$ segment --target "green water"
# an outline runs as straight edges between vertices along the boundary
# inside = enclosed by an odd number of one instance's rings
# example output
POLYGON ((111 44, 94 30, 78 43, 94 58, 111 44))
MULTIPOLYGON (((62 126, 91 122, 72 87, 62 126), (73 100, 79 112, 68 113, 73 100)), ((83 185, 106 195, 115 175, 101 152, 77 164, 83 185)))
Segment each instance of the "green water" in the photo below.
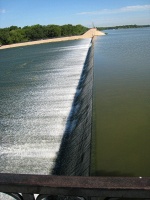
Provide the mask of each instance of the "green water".
POLYGON ((150 50, 150 28, 145 29, 115 30, 109 32, 107 36, 97 38, 95 42, 94 75, 93 120, 93 138, 92 161, 92 175, 103 176, 150 176, 150 95, 150 58, 149 54, 150 50))

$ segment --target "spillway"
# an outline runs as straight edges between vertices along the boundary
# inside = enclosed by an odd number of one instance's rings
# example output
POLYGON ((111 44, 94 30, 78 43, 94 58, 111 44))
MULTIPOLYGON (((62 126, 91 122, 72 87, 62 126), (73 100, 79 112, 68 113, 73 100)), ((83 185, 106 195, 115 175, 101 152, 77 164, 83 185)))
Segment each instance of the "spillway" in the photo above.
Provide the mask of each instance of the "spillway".
POLYGON ((80 175, 87 175, 89 170, 89 155, 91 131, 91 122, 92 90, 92 68, 93 64, 91 58, 92 54, 91 39, 83 39, 85 40, 72 41, 57 43, 39 45, 2 50, 1 53, 1 61, 0 94, 1 98, 0 107, 1 112, 0 141, 0 173, 6 173, 43 174, 57 174, 80 175))
POLYGON ((57 175, 61 175, 84 176, 88 176, 90 172, 89 173, 90 167, 90 151, 91 141, 92 119, 92 100, 93 78, 93 55, 94 49, 91 41, 91 46, 88 51, 87 57, 86 58, 81 76, 79 82, 69 116, 67 120, 67 124, 66 129, 64 135, 62 139, 61 145, 55 165, 54 170, 53 168, 52 174, 57 175))

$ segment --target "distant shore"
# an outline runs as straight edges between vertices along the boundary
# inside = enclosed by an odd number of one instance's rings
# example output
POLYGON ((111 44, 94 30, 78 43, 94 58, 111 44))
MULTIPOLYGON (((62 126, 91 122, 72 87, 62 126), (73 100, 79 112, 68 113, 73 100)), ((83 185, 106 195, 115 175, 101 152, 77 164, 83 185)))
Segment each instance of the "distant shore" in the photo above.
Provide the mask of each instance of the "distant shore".
POLYGON ((40 44, 55 42, 65 41, 74 40, 89 38, 91 38, 95 36, 100 36, 105 35, 105 33, 101 31, 98 31, 98 30, 94 28, 89 30, 84 34, 79 36, 75 36, 63 37, 59 38, 47 39, 35 41, 21 43, 17 43, 8 45, 4 45, 0 47, 0 49, 3 49, 12 48, 26 46, 40 44))

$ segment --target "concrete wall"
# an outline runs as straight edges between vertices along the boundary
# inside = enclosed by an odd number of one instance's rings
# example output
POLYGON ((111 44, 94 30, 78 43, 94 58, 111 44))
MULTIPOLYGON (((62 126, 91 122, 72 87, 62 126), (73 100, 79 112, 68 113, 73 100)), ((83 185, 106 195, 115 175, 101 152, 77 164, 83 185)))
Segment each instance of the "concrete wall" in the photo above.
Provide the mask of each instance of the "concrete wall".
POLYGON ((55 165, 53 171, 53 175, 59 175, 88 176, 90 168, 90 161, 91 139, 91 132, 92 110, 92 99, 93 77, 93 53, 94 55, 93 43, 89 49, 80 80, 74 100, 68 121, 64 135, 55 165))

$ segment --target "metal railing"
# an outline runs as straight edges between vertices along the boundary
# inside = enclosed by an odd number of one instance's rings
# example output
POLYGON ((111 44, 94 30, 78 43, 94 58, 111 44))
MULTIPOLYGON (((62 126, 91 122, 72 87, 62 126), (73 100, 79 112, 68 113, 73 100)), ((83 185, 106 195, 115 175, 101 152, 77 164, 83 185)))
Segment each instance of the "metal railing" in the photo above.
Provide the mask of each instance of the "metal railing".
POLYGON ((108 197, 105 199, 114 198, 142 198, 146 199, 150 198, 150 178, 146 177, 142 178, 142 177, 137 178, 135 177, 93 177, 61 176, 39 175, 12 174, 0 174, 0 192, 6 193, 13 197, 17 200, 41 200, 46 197, 50 196, 53 197, 55 196, 76 197, 77 200, 79 197, 83 197, 84 199, 88 199, 91 197, 108 197), (38 194, 35 198, 34 194, 38 194))

